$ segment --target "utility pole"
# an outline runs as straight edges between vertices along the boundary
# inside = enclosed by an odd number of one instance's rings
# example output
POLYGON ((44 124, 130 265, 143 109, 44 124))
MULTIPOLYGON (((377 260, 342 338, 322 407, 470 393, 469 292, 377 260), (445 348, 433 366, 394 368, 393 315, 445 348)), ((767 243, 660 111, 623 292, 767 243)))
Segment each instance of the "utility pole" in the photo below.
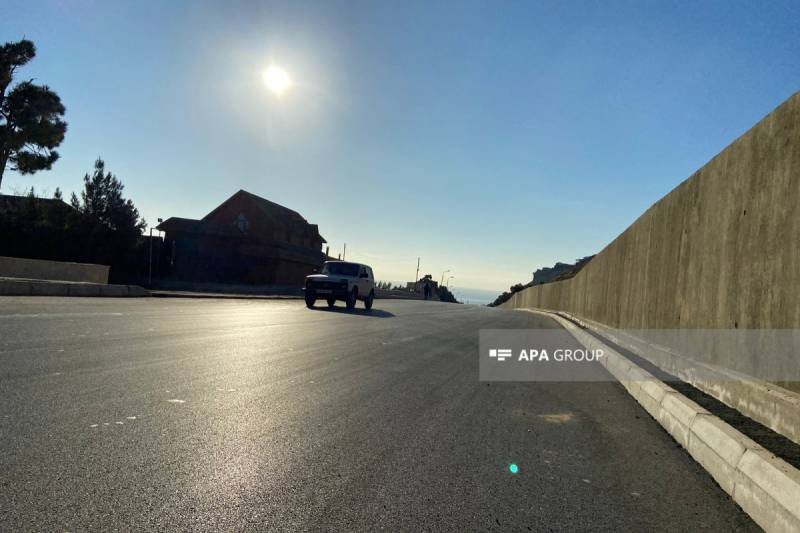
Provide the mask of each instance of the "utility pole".
POLYGON ((346 260, 346 243, 344 243, 342 258, 342 260, 346 260))
POLYGON ((442 276, 441 277, 439 286, 442 286, 444 283, 444 275, 452 270, 449 269, 442 272, 442 276))
MULTIPOLYGON (((153 236, 152 234, 153 228, 152 225, 149 229, 149 253, 148 276, 148 286, 152 288, 152 266, 153 244, 153 236)), ((158 218, 158 222, 159 224, 163 222, 164 219, 158 218)))
POLYGON ((418 260, 416 272, 414 280, 414 292, 418 291, 417 290, 417 285, 419 277, 418 278, 420 263, 420 257, 418 257, 418 260))
POLYGON ((149 229, 149 252, 148 275, 148 287, 152 289, 152 260, 153 244, 152 237, 153 239, 152 232, 153 228, 152 225, 149 229))

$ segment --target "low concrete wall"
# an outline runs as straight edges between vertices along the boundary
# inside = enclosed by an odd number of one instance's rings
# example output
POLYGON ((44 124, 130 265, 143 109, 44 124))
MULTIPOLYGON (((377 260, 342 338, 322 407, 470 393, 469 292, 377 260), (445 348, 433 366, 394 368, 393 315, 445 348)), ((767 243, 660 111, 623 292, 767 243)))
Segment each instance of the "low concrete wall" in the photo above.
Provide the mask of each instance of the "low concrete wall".
POLYGON ((563 312, 557 314, 653 363, 658 367, 714 397, 753 419, 794 441, 800 444, 800 395, 773 385, 765 381, 720 366, 689 359, 685 354, 658 343, 649 342, 646 338, 636 336, 637 331, 611 329, 587 319, 580 319, 563 312))
POLYGON ((605 357, 599 360, 640 404, 714 479, 725 492, 760 526, 767 532, 800 532, 800 471, 758 444, 696 403, 657 379, 651 374, 583 330, 560 316, 549 315, 566 329, 587 349, 603 349, 605 357))
POLYGON ((0 256, 0 277, 66 281, 94 283, 108 284, 109 266, 92 264, 51 261, 0 256))
POLYGON ((150 292, 140 286, 130 285, 102 284, 79 282, 32 280, 9 278, 0 278, 0 296, 48 296, 105 297, 139 297, 150 296, 150 292))

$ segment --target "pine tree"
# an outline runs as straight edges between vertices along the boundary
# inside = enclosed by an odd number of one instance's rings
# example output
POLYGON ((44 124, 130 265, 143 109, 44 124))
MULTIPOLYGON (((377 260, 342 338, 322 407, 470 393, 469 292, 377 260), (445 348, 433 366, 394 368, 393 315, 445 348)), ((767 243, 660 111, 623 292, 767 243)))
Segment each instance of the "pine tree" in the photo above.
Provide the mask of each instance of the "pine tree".
POLYGON ((55 149, 63 140, 67 125, 62 119, 65 111, 59 96, 45 85, 35 85, 32 80, 23 81, 9 90, 16 70, 34 58, 36 54, 35 45, 27 39, 16 42, 9 42, 0 47, 0 186, 6 166, 22 174, 31 174, 43 169, 50 169, 59 156, 55 149))
POLYGON ((145 220, 141 218, 132 201, 123 197, 124 185, 110 172, 106 172, 104 161, 100 157, 95 161, 94 170, 91 175, 87 173, 84 177, 84 188, 79 199, 73 192, 70 202, 75 209, 97 224, 111 230, 130 233, 140 234, 146 226, 145 220))

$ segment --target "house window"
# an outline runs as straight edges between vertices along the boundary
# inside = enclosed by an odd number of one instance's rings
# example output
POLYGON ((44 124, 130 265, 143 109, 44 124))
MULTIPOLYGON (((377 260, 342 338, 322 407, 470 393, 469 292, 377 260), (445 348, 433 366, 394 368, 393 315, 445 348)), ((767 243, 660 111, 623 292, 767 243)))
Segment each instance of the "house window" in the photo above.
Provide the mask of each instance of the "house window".
POLYGON ((249 223, 244 214, 240 213, 234 223, 239 229, 242 233, 246 233, 249 228, 249 223))

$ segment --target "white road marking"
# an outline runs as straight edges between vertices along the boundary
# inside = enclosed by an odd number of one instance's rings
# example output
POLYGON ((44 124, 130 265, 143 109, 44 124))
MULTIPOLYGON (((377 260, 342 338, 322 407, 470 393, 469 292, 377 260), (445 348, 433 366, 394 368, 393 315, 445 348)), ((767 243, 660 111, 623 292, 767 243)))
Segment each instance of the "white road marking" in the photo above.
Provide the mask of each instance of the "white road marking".
POLYGON ((169 399, 168 402, 173 403, 181 404, 185 403, 185 400, 177 399, 169 399))
POLYGON ((98 312, 94 313, 46 313, 24 314, 16 314, 0 315, 0 319, 29 318, 62 318, 66 317, 70 318, 85 317, 110 316, 124 316, 124 314, 115 312, 109 313, 98 312))
POLYGON ((575 414, 567 412, 569 413, 545 414, 537 415, 537 418, 541 419, 546 422, 554 424, 562 424, 573 421, 575 418, 575 414))

